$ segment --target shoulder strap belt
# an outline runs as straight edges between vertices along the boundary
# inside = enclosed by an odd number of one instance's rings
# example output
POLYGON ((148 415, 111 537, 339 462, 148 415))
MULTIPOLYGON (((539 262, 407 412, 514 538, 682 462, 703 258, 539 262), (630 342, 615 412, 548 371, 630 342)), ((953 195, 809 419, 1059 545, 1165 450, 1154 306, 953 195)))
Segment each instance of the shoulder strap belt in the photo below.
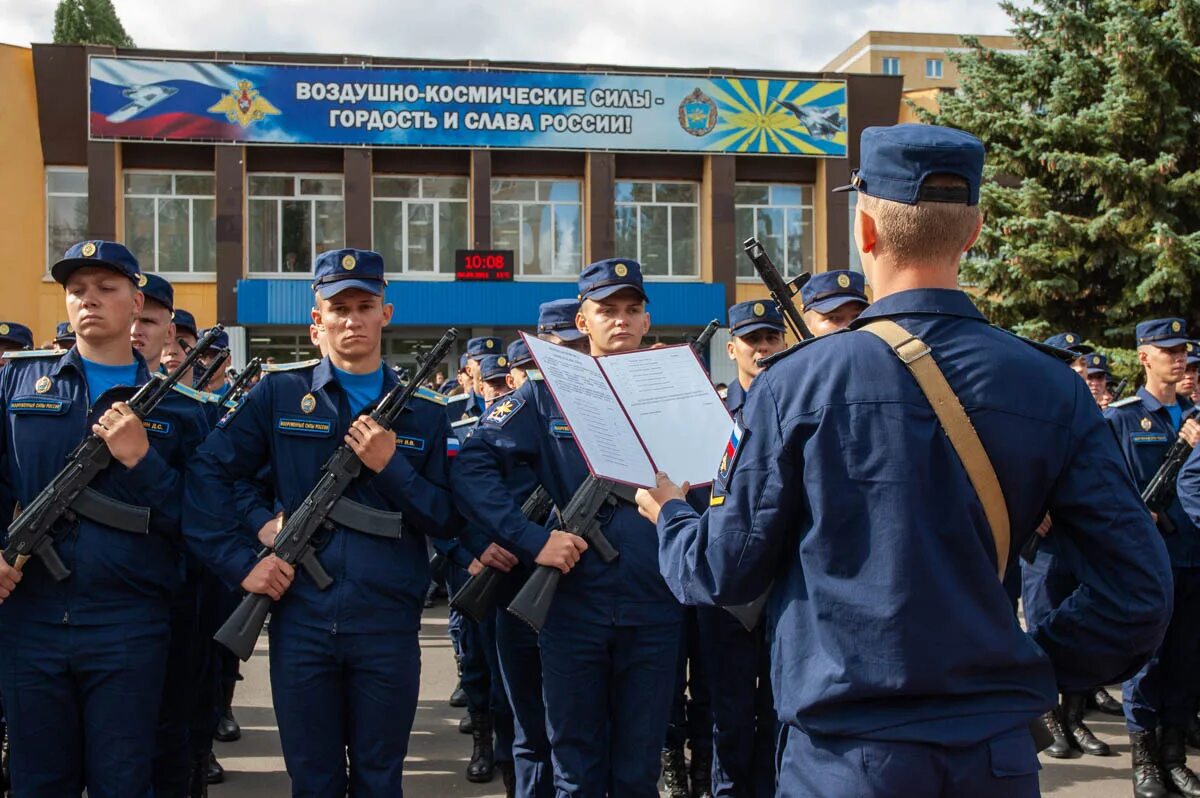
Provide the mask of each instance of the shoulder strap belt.
POLYGON ((958 455, 983 506, 994 540, 999 578, 1003 581, 1010 545, 1010 521, 1001 487, 991 462, 967 413, 932 356, 930 347, 894 322, 886 319, 878 319, 859 328, 875 335, 885 342, 910 371, 933 409, 952 446, 958 455))

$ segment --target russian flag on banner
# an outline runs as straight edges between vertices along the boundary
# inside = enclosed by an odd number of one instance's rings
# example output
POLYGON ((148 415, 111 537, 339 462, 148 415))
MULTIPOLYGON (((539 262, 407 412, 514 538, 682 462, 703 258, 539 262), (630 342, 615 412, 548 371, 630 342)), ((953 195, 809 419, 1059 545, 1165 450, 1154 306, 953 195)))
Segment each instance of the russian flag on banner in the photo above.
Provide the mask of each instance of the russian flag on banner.
POLYGON ((457 437, 453 436, 448 437, 446 442, 447 450, 447 457, 455 457, 459 452, 461 448, 461 444, 457 437))

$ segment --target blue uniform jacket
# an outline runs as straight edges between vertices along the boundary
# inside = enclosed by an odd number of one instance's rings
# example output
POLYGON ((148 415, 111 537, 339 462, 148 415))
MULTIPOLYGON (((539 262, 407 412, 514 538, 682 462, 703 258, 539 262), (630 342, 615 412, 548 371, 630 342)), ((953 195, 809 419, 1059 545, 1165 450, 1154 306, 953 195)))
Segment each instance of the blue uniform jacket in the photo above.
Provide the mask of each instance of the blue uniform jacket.
MULTIPOLYGON (((1178 436, 1178 431, 1173 428, 1169 413, 1157 399, 1142 386, 1134 396, 1110 406, 1104 414, 1112 428, 1139 491, 1144 489, 1162 465, 1168 449, 1178 436)), ((1200 567, 1200 531, 1176 497, 1166 512, 1175 526, 1175 532, 1163 538, 1174 567, 1200 567)), ((1181 413, 1186 414, 1194 405, 1182 395, 1177 399, 1181 413)))
MULTIPOLYGON (((347 489, 345 496, 369 506, 405 514, 404 535, 396 541, 337 527, 322 540, 317 556, 335 583, 321 592, 302 571, 274 612, 277 618, 320 628, 353 633, 416 629, 429 574, 425 536, 445 537, 455 533, 458 521, 449 492, 446 441, 450 433, 442 407, 416 397, 396 422, 397 453, 380 474, 366 475, 347 489)), ((258 545, 239 530, 245 521, 237 515, 237 503, 229 500, 239 481, 252 480, 270 462, 274 497, 287 516, 301 504, 318 480, 322 465, 341 443, 352 420, 347 400, 327 358, 310 367, 273 373, 254 387, 237 410, 224 418, 189 464, 185 492, 187 520, 184 531, 190 548, 230 586, 237 586, 256 564, 258 545)), ((398 378, 385 368, 383 392, 389 391, 398 378)))
MULTIPOLYGON (((528 468, 550 494, 556 506, 563 509, 589 472, 568 426, 544 382, 531 380, 491 407, 457 456, 454 469, 458 507, 473 526, 487 531, 488 536, 511 545, 522 560, 531 563, 549 539, 549 530, 527 520, 520 511, 521 500, 506 481, 522 468, 528 468)), ((561 580, 554 612, 589 622, 619 625, 670 623, 679 620, 682 612, 658 571, 654 530, 631 503, 622 502, 601 511, 602 531, 621 555, 613 563, 605 564, 594 553, 586 552, 576 567, 561 580)))
POLYGON ((734 454, 715 483, 713 504, 701 518, 680 501, 667 502, 659 519, 660 565, 681 601, 732 605, 752 601, 775 579, 768 615, 776 706, 782 721, 816 734, 968 745, 1023 726, 1055 704, 1057 684, 1080 690, 1132 673, 1158 647, 1171 611, 1171 576, 1164 546, 1129 477, 1118 449, 1083 381, 1061 362, 986 322, 964 292, 932 289, 906 291, 877 300, 857 321, 891 317, 931 347, 936 360, 974 423, 1001 483, 1012 525, 1008 569, 1047 509, 1056 518, 1055 534, 1071 537, 1087 555, 1079 589, 1027 636, 1018 625, 999 579, 993 538, 977 495, 915 379, 884 343, 868 332, 838 332, 801 345, 757 378, 743 411, 744 432, 734 454))
MULTIPOLYGON (((0 620, 20 618, 46 622, 94 625, 166 619, 170 595, 183 578, 178 550, 185 460, 202 442, 207 428, 202 408, 191 400, 172 391, 145 421, 150 448, 144 458, 131 470, 115 461, 93 481, 90 487, 121 502, 151 508, 149 536, 114 529, 81 516, 75 524, 61 522, 54 546, 72 576, 61 584, 54 581, 36 558, 29 563, 20 586, 0 608, 0 620)), ((3 406, 0 476, 3 517, 12 518, 14 501, 23 506, 31 502, 64 466, 68 456, 90 431, 95 419, 115 401, 129 399, 136 388, 121 385, 108 391, 91 408, 80 355, 74 348, 62 355, 14 360, 0 371, 0 402, 3 406)), ((143 359, 135 352, 138 386, 151 378, 143 359)))
POLYGON ((1183 509, 1193 524, 1200 524, 1200 447, 1196 447, 1192 451, 1177 477, 1177 495, 1183 509))

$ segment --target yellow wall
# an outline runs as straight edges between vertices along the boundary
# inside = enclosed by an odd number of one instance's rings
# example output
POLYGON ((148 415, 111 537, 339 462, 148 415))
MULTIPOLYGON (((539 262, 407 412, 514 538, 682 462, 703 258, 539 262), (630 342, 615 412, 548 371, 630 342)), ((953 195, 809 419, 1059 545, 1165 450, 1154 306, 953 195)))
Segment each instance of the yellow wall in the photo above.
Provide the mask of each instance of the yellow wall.
MULTIPOLYGON (((961 37, 956 34, 944 34, 874 31, 869 31, 828 62, 823 69, 827 71, 842 71, 850 73, 882 74, 884 57, 900 58, 900 74, 904 76, 904 90, 955 87, 959 84, 959 70, 946 54, 946 50, 963 48, 961 37), (925 78, 925 61, 930 58, 940 58, 943 62, 943 76, 939 79, 925 78), (928 52, 910 52, 903 48, 933 48, 928 52)), ((1019 48, 1014 37, 1008 36, 985 36, 978 37, 983 46, 1001 50, 1014 50, 1019 48)))
POLYGON ((55 285, 42 283, 45 266, 45 180, 39 130, 32 53, 28 48, 0 45, 0 103, 4 109, 0 116, 0 192, 0 236, 5 242, 4 286, 0 294, 0 320, 20 322, 33 328, 35 343, 53 337, 54 327, 62 311, 61 290, 55 285))

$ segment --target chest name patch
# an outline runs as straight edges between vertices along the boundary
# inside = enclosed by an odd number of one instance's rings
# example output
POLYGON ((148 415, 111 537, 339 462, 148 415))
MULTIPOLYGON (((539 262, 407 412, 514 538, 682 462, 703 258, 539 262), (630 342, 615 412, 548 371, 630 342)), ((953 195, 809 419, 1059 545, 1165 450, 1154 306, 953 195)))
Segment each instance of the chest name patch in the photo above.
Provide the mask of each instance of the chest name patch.
POLYGON ((142 423, 148 434, 154 435, 162 437, 170 435, 172 428, 171 422, 159 419, 147 418, 142 423))
POLYGON ((1136 444, 1161 444, 1168 442, 1168 436, 1164 433, 1134 433, 1131 437, 1131 441, 1136 444))
POLYGON ((331 420, 318 418, 279 417, 276 423, 276 429, 284 433, 315 436, 327 436, 332 433, 333 425, 331 420))
POLYGON ((572 432, 569 424, 562 420, 555 420, 550 422, 550 432, 553 436, 563 438, 572 438, 572 432))
POLYGON ((8 404, 11 412, 21 414, 32 414, 61 415, 70 407, 70 401, 63 398, 39 396, 24 396, 15 398, 8 404))
POLYGON ((417 452, 421 452, 425 451, 426 443, 424 439, 410 436, 397 435, 396 442, 397 449, 417 452))

